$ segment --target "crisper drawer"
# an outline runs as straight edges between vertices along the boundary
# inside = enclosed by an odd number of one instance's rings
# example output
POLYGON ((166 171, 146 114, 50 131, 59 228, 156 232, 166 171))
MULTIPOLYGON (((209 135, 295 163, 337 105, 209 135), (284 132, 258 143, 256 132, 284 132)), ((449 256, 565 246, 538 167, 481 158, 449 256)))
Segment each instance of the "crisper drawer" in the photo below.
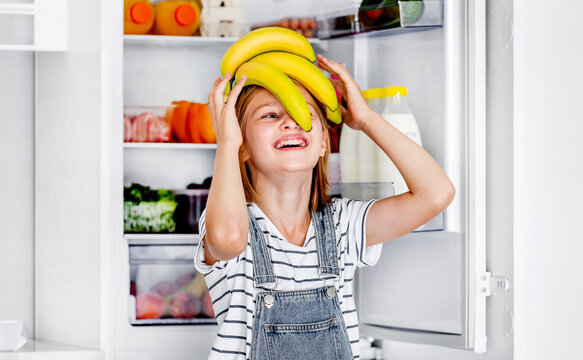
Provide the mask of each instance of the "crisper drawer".
POLYGON ((203 275, 197 272, 194 267, 194 256, 198 242, 170 244, 148 244, 137 241, 129 241, 130 282, 129 287, 129 304, 130 324, 136 325, 215 324, 211 299, 203 275))

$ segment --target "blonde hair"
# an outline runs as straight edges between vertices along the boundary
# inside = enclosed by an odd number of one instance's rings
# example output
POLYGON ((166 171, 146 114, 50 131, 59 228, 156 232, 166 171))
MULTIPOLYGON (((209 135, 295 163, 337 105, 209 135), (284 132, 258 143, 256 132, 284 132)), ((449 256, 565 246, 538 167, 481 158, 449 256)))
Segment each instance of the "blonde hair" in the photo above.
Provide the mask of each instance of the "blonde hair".
MULTIPOLYGON (((251 170, 248 164, 244 159, 245 149, 246 145, 245 134, 248 117, 246 111, 251 101, 262 87, 253 85, 244 87, 237 100, 235 107, 236 114, 243 137, 243 142, 239 150, 239 159, 240 169, 244 191, 247 202, 256 202, 259 196, 253 185, 251 170)), ((330 140, 328 135, 326 138, 326 150, 324 156, 319 158, 312 172, 312 179, 309 203, 310 211, 320 211, 330 202, 331 198, 329 191, 329 184, 327 176, 327 168, 328 156, 330 152, 330 140)), ((330 128, 325 117, 325 105, 314 99, 318 106, 318 117, 322 125, 323 134, 327 134, 330 128)), ((302 86, 302 85, 294 81, 297 86, 302 86)))

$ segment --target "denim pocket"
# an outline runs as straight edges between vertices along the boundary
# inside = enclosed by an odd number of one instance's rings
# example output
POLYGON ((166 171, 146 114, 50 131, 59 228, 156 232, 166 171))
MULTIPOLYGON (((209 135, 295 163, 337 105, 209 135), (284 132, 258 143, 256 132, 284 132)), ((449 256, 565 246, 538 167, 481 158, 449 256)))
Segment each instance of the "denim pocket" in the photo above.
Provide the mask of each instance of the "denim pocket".
POLYGON ((331 319, 315 323, 297 324, 268 324, 264 325, 267 342, 267 347, 270 360, 331 359, 341 359, 339 345, 339 323, 337 318, 331 318, 331 319))

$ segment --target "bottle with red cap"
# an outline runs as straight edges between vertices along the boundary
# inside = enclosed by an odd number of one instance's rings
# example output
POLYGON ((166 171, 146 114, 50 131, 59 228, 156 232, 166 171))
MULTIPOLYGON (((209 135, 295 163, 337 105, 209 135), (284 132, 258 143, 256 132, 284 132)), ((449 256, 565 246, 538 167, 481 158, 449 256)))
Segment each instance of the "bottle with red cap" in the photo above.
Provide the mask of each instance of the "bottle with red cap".
POLYGON ((124 0, 124 34, 145 34, 149 32, 154 23, 154 8, 151 2, 147 0, 124 0))
POLYGON ((200 6, 194 1, 162 1, 155 6, 155 20, 152 32, 158 35, 189 36, 193 35, 198 28, 200 21, 200 6))

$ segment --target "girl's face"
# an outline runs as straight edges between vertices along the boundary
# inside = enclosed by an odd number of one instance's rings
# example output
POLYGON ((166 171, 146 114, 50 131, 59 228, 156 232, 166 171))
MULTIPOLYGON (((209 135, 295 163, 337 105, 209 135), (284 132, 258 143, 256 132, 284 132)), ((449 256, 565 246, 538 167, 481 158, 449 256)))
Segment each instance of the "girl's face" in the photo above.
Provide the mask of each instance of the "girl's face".
POLYGON ((323 132, 320 120, 321 115, 317 104, 309 92, 302 87, 298 86, 310 109, 312 128, 310 132, 304 131, 289 115, 275 96, 265 89, 260 89, 250 101, 246 111, 247 121, 245 135, 246 142, 244 159, 249 161, 250 166, 261 172, 270 173, 279 170, 286 172, 312 171, 319 158, 325 156, 327 133, 323 132))

